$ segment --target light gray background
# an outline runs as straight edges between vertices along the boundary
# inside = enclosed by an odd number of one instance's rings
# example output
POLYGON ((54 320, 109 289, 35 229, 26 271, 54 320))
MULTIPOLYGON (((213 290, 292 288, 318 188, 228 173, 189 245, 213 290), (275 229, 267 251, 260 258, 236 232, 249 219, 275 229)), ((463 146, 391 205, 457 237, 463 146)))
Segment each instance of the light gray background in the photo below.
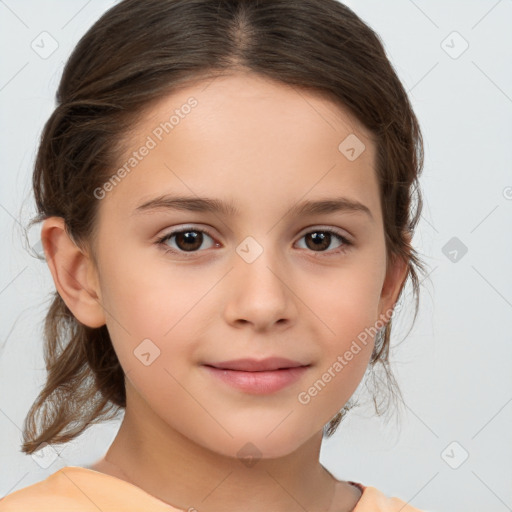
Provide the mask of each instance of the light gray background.
MULTIPOLYGON (((323 442, 321 461, 337 478, 359 481, 401 498, 426 511, 483 512, 512 510, 512 375, 511 368, 512 258, 512 1, 356 0, 347 3, 381 35, 389 56, 410 95, 424 133, 426 157, 422 186, 425 202, 422 219, 413 241, 429 267, 430 277, 422 284, 421 312, 409 336, 393 352, 394 369, 407 403, 401 424, 376 417, 370 407, 355 408, 333 438, 323 442), (468 253, 460 252, 463 243, 468 253)), ((29 256, 21 244, 20 225, 32 217, 31 174, 40 131, 51 111, 63 64, 80 37, 114 1, 69 1, 0 0, 0 107, 1 111, 0 194, 0 388, 0 496, 42 480, 65 465, 88 465, 103 455, 116 434, 118 422, 91 427, 83 436, 66 445, 54 446, 60 456, 47 468, 48 458, 38 460, 20 453, 21 425, 43 382, 45 373, 42 355, 42 322, 54 286, 47 265, 29 256), (59 44, 54 53, 43 58, 31 48, 32 41, 49 51, 52 43, 45 31, 59 44)), ((403 325, 402 336, 395 330, 395 344, 407 334, 412 312, 409 287, 398 325, 403 325)), ((40 225, 29 234, 32 245, 37 243, 40 225)))

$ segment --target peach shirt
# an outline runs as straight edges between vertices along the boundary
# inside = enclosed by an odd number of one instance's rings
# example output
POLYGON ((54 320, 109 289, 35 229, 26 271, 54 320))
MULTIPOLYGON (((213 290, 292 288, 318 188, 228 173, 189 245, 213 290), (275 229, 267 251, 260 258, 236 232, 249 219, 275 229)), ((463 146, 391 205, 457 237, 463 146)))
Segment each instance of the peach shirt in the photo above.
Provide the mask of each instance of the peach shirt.
MULTIPOLYGON (((44 480, 11 493, 0 500, 0 512, 138 512, 142 510, 150 512, 183 512, 183 511, 165 503, 138 487, 119 478, 90 469, 76 466, 67 466, 55 472, 44 480)), ((422 512, 397 498, 389 498, 376 488, 351 482, 362 490, 362 495, 352 512, 422 512)), ((192 506, 188 511, 195 512, 192 506)))

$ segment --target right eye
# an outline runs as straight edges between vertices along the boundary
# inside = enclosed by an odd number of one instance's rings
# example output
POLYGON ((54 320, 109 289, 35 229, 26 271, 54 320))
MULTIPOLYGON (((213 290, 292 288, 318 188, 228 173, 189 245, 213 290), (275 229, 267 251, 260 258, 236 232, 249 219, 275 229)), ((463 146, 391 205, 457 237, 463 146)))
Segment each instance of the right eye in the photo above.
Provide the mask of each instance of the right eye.
MULTIPOLYGON (((174 230, 158 239, 155 243, 160 246, 161 246, 164 251, 176 254, 185 254, 191 252, 197 252, 203 243, 204 239, 204 235, 213 240, 213 237, 205 230, 194 228, 181 228, 183 229, 174 230), (169 246, 166 242, 175 238, 175 248, 169 246)), ((213 245, 218 246, 218 245, 215 241, 213 245)))

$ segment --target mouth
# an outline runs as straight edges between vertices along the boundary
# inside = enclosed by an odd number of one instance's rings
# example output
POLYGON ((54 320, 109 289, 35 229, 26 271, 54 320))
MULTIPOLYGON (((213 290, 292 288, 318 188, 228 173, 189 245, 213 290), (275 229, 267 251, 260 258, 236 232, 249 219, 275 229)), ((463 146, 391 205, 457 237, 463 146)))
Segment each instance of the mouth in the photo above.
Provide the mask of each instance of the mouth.
POLYGON ((311 365, 289 360, 281 358, 270 358, 259 361, 250 359, 227 361, 219 363, 203 365, 209 374, 231 387, 235 388, 246 393, 262 395, 274 393, 298 381, 307 371, 311 365))
POLYGON ((210 366, 218 369, 254 372, 270 371, 308 366, 309 364, 281 357, 270 357, 260 360, 249 358, 239 359, 206 364, 206 366, 210 366))

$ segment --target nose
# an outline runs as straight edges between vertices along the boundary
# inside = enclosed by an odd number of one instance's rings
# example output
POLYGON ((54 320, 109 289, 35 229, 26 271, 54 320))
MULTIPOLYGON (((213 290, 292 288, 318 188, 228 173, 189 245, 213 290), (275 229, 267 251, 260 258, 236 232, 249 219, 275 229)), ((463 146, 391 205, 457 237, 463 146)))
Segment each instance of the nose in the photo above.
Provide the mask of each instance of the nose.
POLYGON ((234 267, 225 283, 226 297, 224 312, 225 318, 230 325, 239 326, 250 324, 254 330, 263 331, 270 329, 276 324, 285 328, 293 324, 297 314, 296 297, 292 289, 291 274, 281 259, 266 248, 254 261, 246 259, 238 254, 234 254, 234 267))

